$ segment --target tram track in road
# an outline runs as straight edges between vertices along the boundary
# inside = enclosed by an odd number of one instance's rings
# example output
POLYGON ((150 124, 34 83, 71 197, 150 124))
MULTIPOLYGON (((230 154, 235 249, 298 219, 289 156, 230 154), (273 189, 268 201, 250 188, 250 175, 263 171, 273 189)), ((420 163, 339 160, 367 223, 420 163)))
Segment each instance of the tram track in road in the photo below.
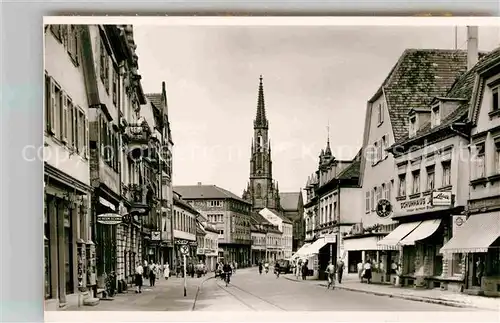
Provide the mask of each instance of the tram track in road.
POLYGON ((260 311, 254 303, 252 306, 248 300, 244 300, 243 297, 236 295, 237 294, 230 289, 236 290, 243 293, 244 295, 248 295, 255 300, 256 299, 258 303, 263 303, 269 305, 273 307, 273 311, 288 311, 280 306, 263 298, 240 287, 231 283, 230 283, 228 287, 224 287, 222 283, 216 282, 219 289, 221 289, 233 297, 238 301, 253 311, 260 311))

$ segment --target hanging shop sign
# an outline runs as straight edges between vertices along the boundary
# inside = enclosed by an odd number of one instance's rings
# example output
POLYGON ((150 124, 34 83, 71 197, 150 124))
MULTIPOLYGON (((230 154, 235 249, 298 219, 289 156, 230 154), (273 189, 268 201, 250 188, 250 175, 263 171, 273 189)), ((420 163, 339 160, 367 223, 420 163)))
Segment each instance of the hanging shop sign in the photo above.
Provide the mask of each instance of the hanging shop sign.
POLYGON ((451 206, 452 204, 452 193, 448 191, 449 192, 432 192, 432 205, 435 206, 451 206))
POLYGON ((391 214, 392 210, 392 206, 389 200, 386 199, 382 199, 378 201, 376 212, 379 217, 384 218, 388 217, 391 214))
POLYGON ((183 255, 187 255, 189 252, 189 247, 186 245, 182 245, 180 249, 180 250, 183 255))
POLYGON ((114 225, 122 223, 122 216, 118 214, 110 213, 104 213, 106 214, 101 214, 97 216, 97 222, 103 224, 110 225, 114 225))
POLYGON ((151 234, 151 240, 154 241, 161 241, 161 232, 159 231, 152 231, 151 234))

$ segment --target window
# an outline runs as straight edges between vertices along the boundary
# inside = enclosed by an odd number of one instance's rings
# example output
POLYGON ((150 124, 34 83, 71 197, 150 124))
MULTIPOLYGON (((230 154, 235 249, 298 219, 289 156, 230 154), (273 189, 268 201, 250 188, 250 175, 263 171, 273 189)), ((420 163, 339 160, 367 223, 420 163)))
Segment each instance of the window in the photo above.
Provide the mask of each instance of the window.
POLYGON ((379 188, 376 188, 374 189, 376 193, 376 199, 375 204, 377 205, 380 200, 382 199, 383 193, 383 187, 379 188))
POLYGON ((462 254, 460 253, 454 253, 453 255, 452 253, 451 270, 452 275, 461 275, 462 273, 462 254))
POLYGON ((378 142, 375 142, 374 145, 373 160, 373 164, 376 164, 379 160, 379 154, 378 156, 379 151, 378 146, 378 142))
POLYGON ((336 213, 337 207, 337 202, 334 202, 333 207, 333 216, 335 221, 338 221, 337 216, 337 211, 336 213))
POLYGON ((71 24, 68 28, 68 34, 67 49, 68 53, 72 60, 75 65, 79 64, 78 48, 79 42, 77 26, 71 24))
POLYGON ((412 173, 413 179, 412 189, 413 188, 412 194, 416 194, 420 192, 420 171, 413 171, 412 173))
POLYGON ((109 94, 109 57, 103 40, 101 40, 100 45, 100 76, 106 90, 109 94))
POLYGON ((370 212, 370 191, 368 191, 366 192, 365 201, 365 212, 368 213, 370 212))
POLYGON ((118 68, 115 66, 113 66, 112 75, 112 82, 113 86, 112 91, 112 96, 113 104, 117 107, 118 107, 119 97, 118 98, 119 92, 119 79, 118 68))
POLYGON ((439 126, 440 124, 440 105, 438 104, 432 108, 431 115, 431 126, 434 127, 439 126))
POLYGON ((62 42, 62 25, 50 25, 50 27, 49 27, 55 38, 60 42, 62 42))
POLYGON ((404 174, 400 174, 399 177, 399 181, 398 196, 406 196, 406 175, 404 174))
POLYGON ((410 137, 411 137, 416 135, 416 129, 417 131, 416 124, 416 116, 414 116, 410 118, 409 133, 410 137))
POLYGON ((51 77, 49 83, 50 93, 49 100, 49 112, 47 116, 47 129, 49 133, 61 139, 61 136, 63 131, 61 127, 62 121, 62 104, 63 94, 61 89, 51 77))
POLYGON ((500 138, 496 138, 498 139, 495 139, 495 169, 497 174, 500 174, 500 138))
POLYGON ((435 168, 434 166, 430 166, 426 168, 427 172, 427 175, 426 190, 429 191, 433 190, 435 185, 434 186, 435 180, 435 168))
POLYGON ((492 110, 494 111, 498 111, 500 107, 500 102, 499 93, 499 87, 497 87, 492 89, 492 110))
POLYGON ((485 177, 486 172, 485 167, 485 144, 484 142, 482 143, 477 143, 475 146, 475 167, 476 174, 475 178, 480 178, 485 177))
POLYGON ((378 122, 379 124, 383 123, 384 120, 383 109, 382 103, 379 103, 378 108, 377 106, 378 122))
POLYGON ((390 180, 390 183, 389 181, 385 187, 385 196, 384 196, 389 202, 391 198, 391 189, 392 183, 390 180))
POLYGON ((442 162, 443 175, 442 184, 443 187, 451 185, 451 162, 449 161, 444 161, 446 162, 442 162))
POLYGON ((374 211, 376 207, 376 205, 378 202, 377 188, 375 188, 377 187, 373 188, 372 199, 372 203, 371 207, 372 211, 374 211))
POLYGON ((381 155, 382 159, 385 159, 387 157, 387 153, 386 149, 388 148, 387 145, 387 136, 384 135, 381 140, 381 155))

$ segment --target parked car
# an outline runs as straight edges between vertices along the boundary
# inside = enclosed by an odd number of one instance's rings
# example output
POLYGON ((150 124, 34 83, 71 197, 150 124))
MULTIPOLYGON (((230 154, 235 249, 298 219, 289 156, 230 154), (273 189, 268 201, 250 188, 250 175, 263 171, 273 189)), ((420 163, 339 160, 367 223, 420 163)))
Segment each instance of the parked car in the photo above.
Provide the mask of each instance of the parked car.
POLYGON ((291 263, 289 260, 278 260, 277 263, 279 264, 280 268, 280 273, 286 273, 284 274, 290 273, 292 272, 291 263))

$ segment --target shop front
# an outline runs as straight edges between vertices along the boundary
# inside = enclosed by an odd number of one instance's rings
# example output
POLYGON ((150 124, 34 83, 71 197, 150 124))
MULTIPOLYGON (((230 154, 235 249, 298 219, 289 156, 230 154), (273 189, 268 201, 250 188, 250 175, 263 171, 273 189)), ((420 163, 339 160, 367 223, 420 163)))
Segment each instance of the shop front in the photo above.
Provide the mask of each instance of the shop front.
POLYGON ((336 263, 337 255, 337 237, 335 234, 331 234, 318 238, 315 242, 310 245, 302 252, 305 256, 298 256, 308 261, 308 267, 310 271, 310 275, 312 279, 316 279, 325 280, 327 279, 325 272, 329 261, 336 263))
POLYGON ((363 264, 367 261, 370 261, 372 265, 372 282, 377 283, 394 283, 395 281, 396 270, 395 265, 397 263, 399 254, 397 247, 392 245, 392 247, 379 245, 378 243, 383 239, 386 234, 377 232, 375 233, 371 233, 344 237, 344 248, 347 254, 347 259, 344 259, 348 276, 357 277, 359 264, 363 264))
POLYGON ((89 214, 89 208, 90 188, 82 183, 66 182, 59 177, 46 175, 44 214, 44 265, 46 309, 57 309, 66 305, 82 305, 84 299, 93 296, 88 292, 88 288, 95 284, 95 253, 94 244, 89 238, 90 227, 89 214))
POLYGON ((461 264, 462 269, 460 273, 464 278, 464 290, 466 293, 500 297, 500 211, 475 214, 468 216, 454 216, 454 230, 453 237, 441 248, 441 252, 454 262, 455 260, 461 264))

